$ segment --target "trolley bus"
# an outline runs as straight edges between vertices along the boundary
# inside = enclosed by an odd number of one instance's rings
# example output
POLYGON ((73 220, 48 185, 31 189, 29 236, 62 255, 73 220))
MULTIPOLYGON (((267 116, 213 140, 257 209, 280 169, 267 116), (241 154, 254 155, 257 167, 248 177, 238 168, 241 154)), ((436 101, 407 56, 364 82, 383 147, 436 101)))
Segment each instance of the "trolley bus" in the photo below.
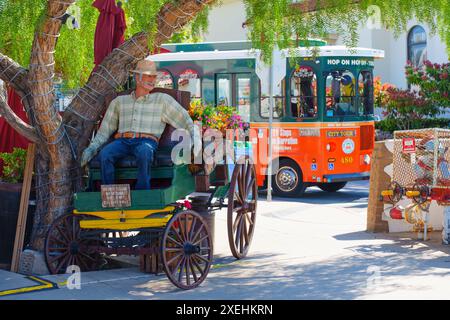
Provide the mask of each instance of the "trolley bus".
MULTIPOLYGON (((300 46, 294 49, 274 51, 271 77, 268 67, 264 65, 257 50, 253 50, 249 42, 203 43, 197 44, 172 44, 163 46, 169 53, 156 54, 150 57, 158 66, 158 86, 168 88, 189 91, 193 99, 200 99, 206 104, 235 106, 244 120, 249 121, 254 155, 268 154, 269 136, 269 86, 272 79, 274 101, 272 130, 274 158, 272 185, 274 193, 279 196, 300 197, 308 186, 317 186, 326 192, 334 192, 343 188, 348 181, 369 179, 371 159, 374 146, 374 118, 373 73, 375 59, 384 58, 384 51, 365 48, 349 48, 342 46, 329 46, 321 40, 309 40, 308 47, 300 46)), ((268 161, 256 161, 257 183, 260 188, 267 185, 268 161)))

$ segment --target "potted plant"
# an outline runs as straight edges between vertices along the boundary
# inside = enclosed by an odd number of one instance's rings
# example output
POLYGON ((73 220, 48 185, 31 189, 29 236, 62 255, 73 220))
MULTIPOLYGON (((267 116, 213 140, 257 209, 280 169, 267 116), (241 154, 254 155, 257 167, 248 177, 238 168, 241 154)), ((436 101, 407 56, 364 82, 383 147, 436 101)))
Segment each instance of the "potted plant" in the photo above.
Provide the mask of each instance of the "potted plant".
MULTIPOLYGON (((26 160, 26 150, 19 148, 14 148, 12 153, 0 153, 0 161, 3 162, 3 169, 0 175, 0 261, 0 265, 5 266, 9 265, 11 262, 16 230, 17 221, 20 205, 23 178, 26 160)), ((32 214, 28 214, 28 222, 32 221, 32 214)), ((27 223, 27 230, 30 231, 31 223, 27 223)))
MULTIPOLYGON (((200 101, 192 101, 189 111, 189 114, 196 124, 202 127, 201 128, 202 137, 214 130, 220 133, 224 139, 237 139, 233 136, 237 131, 239 135, 238 140, 240 140, 245 131, 249 128, 249 124, 243 121, 242 117, 237 112, 236 108, 229 106, 217 106, 205 105, 200 101)), ((204 164, 202 165, 192 164, 188 167, 193 174, 206 175, 212 172, 216 164, 210 165, 204 164)), ((219 143, 213 140, 211 143, 219 143)), ((216 145, 216 150, 220 145, 216 145)))

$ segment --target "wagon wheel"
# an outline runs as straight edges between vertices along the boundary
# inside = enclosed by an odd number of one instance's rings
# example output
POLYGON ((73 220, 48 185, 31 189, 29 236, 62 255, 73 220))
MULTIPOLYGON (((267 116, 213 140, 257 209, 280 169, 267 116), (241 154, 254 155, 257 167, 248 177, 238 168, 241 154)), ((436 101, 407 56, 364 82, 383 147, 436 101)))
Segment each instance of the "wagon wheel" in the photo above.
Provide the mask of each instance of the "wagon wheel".
POLYGON ((185 290, 192 289, 200 285, 206 278, 212 263, 213 255, 213 243, 209 228, 204 220, 199 214, 191 210, 180 212, 173 216, 167 225, 162 240, 161 250, 164 269, 170 281, 176 286, 185 290))
POLYGON ((228 215, 227 219, 228 231, 228 236, 230 248, 234 257, 238 259, 244 258, 247 254, 250 247, 254 232, 256 218, 257 198, 257 190, 256 171, 254 165, 250 162, 250 158, 247 156, 240 158, 233 172, 228 195, 228 215))
POLYGON ((80 267, 81 271, 89 271, 96 270, 100 263, 99 254, 88 252, 87 248, 90 240, 80 238, 80 227, 79 222, 81 218, 72 214, 68 214, 60 217, 53 222, 48 232, 45 243, 45 256, 48 269, 52 274, 65 273, 68 266, 72 265, 76 265, 80 267))
POLYGON ((414 191, 418 191, 420 195, 413 197, 413 200, 416 204, 421 205, 425 204, 428 200, 431 194, 431 193, 430 189, 427 186, 416 184, 415 183, 412 189, 414 191))

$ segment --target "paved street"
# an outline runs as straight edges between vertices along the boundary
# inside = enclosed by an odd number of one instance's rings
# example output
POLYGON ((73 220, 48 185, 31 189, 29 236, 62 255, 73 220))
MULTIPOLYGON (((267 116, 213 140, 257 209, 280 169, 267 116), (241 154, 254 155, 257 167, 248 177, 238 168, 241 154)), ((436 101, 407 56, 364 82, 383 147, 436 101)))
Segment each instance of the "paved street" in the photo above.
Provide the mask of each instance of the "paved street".
MULTIPOLYGON (((257 225, 251 253, 246 260, 235 261, 228 248, 225 211, 218 214, 216 219, 215 264, 206 281, 198 288, 187 292, 176 289, 165 277, 142 274, 135 268, 130 268, 82 274, 82 290, 70 290, 65 288, 8 296, 3 299, 395 299, 450 299, 450 247, 441 246, 438 234, 434 235, 437 239, 423 243, 406 237, 381 234, 369 234, 365 232, 368 189, 368 182, 351 183, 343 190, 334 195, 325 193, 316 188, 310 189, 303 199, 276 199, 271 204, 260 198, 258 212, 257 225)), ((63 282, 67 276, 43 277, 55 283, 63 282)), ((0 282, 7 276, 0 273, 0 282)))

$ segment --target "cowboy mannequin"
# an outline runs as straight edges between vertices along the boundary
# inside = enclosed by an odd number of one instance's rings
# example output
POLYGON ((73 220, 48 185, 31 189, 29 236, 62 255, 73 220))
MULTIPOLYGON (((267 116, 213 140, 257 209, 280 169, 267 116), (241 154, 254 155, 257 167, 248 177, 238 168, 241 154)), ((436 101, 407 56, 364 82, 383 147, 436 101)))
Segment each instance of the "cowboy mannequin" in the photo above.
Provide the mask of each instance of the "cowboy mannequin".
POLYGON ((155 86, 157 75, 155 63, 147 60, 141 60, 137 65, 136 70, 132 70, 136 81, 136 90, 129 95, 120 96, 113 100, 107 110, 97 134, 83 154, 81 160, 81 166, 85 166, 96 154, 101 147, 107 142, 113 133, 117 132, 114 136, 114 141, 105 146, 100 152, 102 185, 114 184, 115 176, 114 166, 117 161, 132 154, 136 157, 138 169, 138 177, 135 190, 150 190, 150 176, 149 167, 153 160, 154 153, 158 146, 158 141, 167 123, 177 129, 187 129, 194 144, 194 154, 197 155, 200 151, 201 145, 199 129, 194 124, 187 111, 172 97, 163 93, 151 93, 155 86))

